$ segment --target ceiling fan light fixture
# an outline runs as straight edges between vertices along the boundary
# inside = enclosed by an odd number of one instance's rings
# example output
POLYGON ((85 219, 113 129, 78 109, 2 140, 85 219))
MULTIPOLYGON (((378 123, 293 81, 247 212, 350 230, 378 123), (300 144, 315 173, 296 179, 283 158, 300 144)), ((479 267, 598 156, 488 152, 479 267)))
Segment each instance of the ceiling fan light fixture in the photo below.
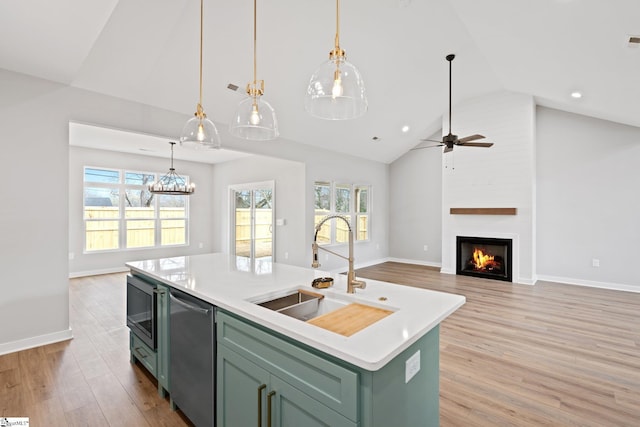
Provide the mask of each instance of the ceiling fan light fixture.
POLYGON ((253 63, 253 81, 247 84, 246 91, 248 98, 241 101, 237 108, 235 117, 229 126, 229 132, 234 136, 245 139, 262 141, 276 139, 279 135, 277 120, 275 111, 271 105, 262 99, 264 92, 264 80, 257 80, 257 0, 254 0, 254 11, 253 32, 254 36, 253 63))
POLYGON ((187 121, 182 131, 180 138, 180 142, 181 146, 198 149, 219 149, 221 145, 219 134, 215 124, 210 120, 207 117, 202 106, 203 78, 203 20, 203 6, 204 0, 200 0, 200 48, 199 52, 200 56, 199 71, 199 100, 194 117, 187 121))
POLYGON ((461 138, 454 134, 452 134, 451 126, 452 120, 452 62, 455 57, 455 54, 448 54, 445 59, 449 62, 449 102, 448 119, 449 129, 448 134, 444 135, 441 141, 439 141, 428 139, 422 139, 423 142, 434 142, 438 143, 437 145, 421 146, 417 146, 411 149, 414 150, 433 147, 444 147, 443 153, 447 153, 453 151, 454 146, 479 147, 489 148, 494 145, 492 143, 484 141, 476 142, 475 141, 486 138, 483 135, 475 134, 461 138))
POLYGON ((339 45, 339 0, 336 0, 336 31, 334 48, 329 54, 329 59, 318 67, 310 79, 305 97, 305 108, 309 114, 315 117, 328 120, 346 120, 360 117, 366 113, 368 106, 364 82, 358 69, 346 59, 346 53, 339 45))

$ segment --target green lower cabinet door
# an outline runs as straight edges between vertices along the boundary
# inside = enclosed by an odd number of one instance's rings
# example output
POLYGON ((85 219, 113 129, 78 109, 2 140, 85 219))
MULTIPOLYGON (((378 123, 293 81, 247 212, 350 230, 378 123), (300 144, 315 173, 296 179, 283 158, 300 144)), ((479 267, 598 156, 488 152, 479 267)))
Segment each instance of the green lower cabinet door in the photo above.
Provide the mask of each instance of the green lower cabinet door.
POLYGON ((168 287, 161 285, 157 285, 156 291, 158 295, 157 296, 157 365, 158 394, 163 398, 166 392, 170 391, 169 382, 169 319, 170 315, 169 300, 169 291, 168 287))
MULTIPOLYGON (((355 427, 358 425, 300 391, 279 378, 272 375, 270 383, 270 391, 271 395, 267 402, 267 405, 271 404, 268 412, 272 417, 274 427, 355 427)), ((243 424, 248 426, 253 424, 243 424)))
POLYGON ((267 371, 261 368, 224 346, 218 346, 217 367, 217 427, 240 427, 267 426, 266 417, 266 398, 270 375, 267 371))

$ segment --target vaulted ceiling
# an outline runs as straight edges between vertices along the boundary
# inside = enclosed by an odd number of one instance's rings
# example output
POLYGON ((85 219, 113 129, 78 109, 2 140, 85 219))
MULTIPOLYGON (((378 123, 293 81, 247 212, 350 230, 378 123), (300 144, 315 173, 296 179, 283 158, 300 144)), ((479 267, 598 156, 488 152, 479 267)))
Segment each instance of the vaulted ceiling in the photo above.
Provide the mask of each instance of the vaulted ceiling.
MULTIPOLYGON (((370 107, 365 117, 349 121, 324 121, 310 117, 304 110, 304 95, 310 75, 333 47, 335 31, 335 2, 331 0, 258 0, 258 78, 266 81, 265 99, 276 109, 282 138, 389 163, 441 127, 441 115, 447 110, 448 53, 456 53, 453 72, 454 126, 456 102, 500 89, 531 94, 539 104, 640 127, 640 47, 629 47, 629 36, 640 36, 640 0, 341 0, 341 46, 364 76, 370 107), (582 91, 582 99, 571 99, 571 91, 582 91), (409 132, 400 131, 407 124, 409 132)), ((6 0, 0 2, 0 68, 22 73, 182 113, 187 117, 194 113, 198 96, 199 0, 6 0)), ((226 129, 243 94, 226 89, 230 82, 243 88, 252 78, 253 8, 252 0, 205 0, 204 69, 204 109, 219 126, 224 141, 231 138, 226 129)))

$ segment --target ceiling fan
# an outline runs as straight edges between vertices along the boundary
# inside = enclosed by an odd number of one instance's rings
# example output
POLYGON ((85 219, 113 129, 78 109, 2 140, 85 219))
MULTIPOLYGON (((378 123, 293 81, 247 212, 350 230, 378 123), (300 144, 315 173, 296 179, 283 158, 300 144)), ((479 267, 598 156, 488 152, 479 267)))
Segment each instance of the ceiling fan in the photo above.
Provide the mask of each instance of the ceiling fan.
POLYGON ((452 96, 451 98, 452 88, 451 78, 452 72, 452 62, 455 57, 455 54, 448 54, 445 59, 449 62, 449 131, 447 135, 443 136, 442 141, 438 141, 429 139, 420 139, 424 142, 437 142, 438 145, 421 146, 413 148, 412 150, 435 147, 444 146, 444 153, 452 151, 455 144, 456 145, 470 147, 491 147, 494 143, 484 142, 471 142, 485 138, 483 135, 477 134, 472 135, 459 139, 457 135, 452 134, 451 130, 452 110, 452 96))

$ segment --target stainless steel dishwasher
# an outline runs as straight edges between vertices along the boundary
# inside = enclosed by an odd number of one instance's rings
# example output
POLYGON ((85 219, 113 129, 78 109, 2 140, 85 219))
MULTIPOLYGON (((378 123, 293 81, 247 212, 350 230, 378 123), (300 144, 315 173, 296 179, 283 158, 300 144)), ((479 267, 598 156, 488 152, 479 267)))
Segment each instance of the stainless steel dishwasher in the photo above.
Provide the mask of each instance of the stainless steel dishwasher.
POLYGON ((214 307, 210 304, 175 289, 170 289, 170 364, 171 397, 175 405, 198 427, 215 426, 215 347, 216 343, 214 307))

